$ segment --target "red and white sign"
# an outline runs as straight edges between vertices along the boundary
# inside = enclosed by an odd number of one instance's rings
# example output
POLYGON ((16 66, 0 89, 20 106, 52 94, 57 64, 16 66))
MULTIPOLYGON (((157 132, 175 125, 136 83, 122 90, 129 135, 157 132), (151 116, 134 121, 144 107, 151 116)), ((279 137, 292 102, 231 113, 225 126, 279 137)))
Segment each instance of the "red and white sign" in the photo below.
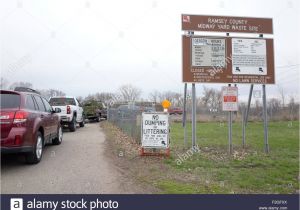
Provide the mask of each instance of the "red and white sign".
POLYGON ((222 87, 222 110, 225 111, 238 111, 238 88, 236 87, 232 87, 224 86, 226 87, 222 87))
POLYGON ((189 23, 190 21, 190 16, 188 15, 183 15, 182 17, 182 21, 186 23, 189 23))

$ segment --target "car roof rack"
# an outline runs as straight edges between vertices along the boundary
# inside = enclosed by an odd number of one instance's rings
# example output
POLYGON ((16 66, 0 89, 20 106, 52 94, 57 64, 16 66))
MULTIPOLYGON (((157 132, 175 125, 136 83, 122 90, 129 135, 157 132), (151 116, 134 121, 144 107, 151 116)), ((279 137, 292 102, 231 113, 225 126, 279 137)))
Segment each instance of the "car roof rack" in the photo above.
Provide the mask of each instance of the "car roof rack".
POLYGON ((29 92, 39 94, 41 93, 33 89, 25 87, 16 87, 15 86, 14 91, 23 92, 29 92))

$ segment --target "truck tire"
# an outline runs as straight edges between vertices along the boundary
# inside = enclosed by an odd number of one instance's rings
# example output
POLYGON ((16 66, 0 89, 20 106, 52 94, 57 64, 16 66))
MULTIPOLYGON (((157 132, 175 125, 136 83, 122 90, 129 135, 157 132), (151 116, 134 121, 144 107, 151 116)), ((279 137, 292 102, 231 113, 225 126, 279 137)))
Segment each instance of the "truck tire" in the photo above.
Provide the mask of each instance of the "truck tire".
POLYGON ((98 115, 96 119, 96 122, 100 122, 100 116, 98 115))
POLYGON ((26 157, 26 162, 29 164, 35 164, 39 163, 42 158, 43 148, 43 136, 41 132, 39 131, 38 130, 36 138, 36 142, 35 144, 32 152, 26 154, 25 159, 26 157))
POLYGON ((54 145, 58 145, 62 143, 63 133, 62 126, 59 125, 58 129, 57 130, 57 134, 56 138, 52 140, 52 144, 54 145))
POLYGON ((80 128, 81 127, 84 127, 85 123, 85 117, 83 115, 82 119, 83 117, 82 122, 79 123, 80 128))
POLYGON ((77 131, 76 130, 76 116, 74 116, 72 120, 69 124, 69 126, 68 126, 70 131, 73 132, 77 131))

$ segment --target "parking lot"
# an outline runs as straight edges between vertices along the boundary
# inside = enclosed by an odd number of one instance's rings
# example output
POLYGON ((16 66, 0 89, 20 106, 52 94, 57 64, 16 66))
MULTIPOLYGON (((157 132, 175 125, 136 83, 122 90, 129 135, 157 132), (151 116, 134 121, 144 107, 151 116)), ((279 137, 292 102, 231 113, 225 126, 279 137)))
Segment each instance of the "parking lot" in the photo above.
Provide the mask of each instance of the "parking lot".
POLYGON ((101 193, 137 193, 141 191, 136 187, 125 177, 123 177, 120 171, 105 155, 105 137, 103 132, 98 123, 87 123, 84 128, 77 127, 76 132, 69 132, 68 129, 64 129, 64 135, 62 144, 57 146, 53 145, 46 146, 44 151, 42 160, 39 164, 33 165, 26 164, 23 157, 14 155, 3 156, 1 162, 1 193, 91 193, 99 194, 101 193))

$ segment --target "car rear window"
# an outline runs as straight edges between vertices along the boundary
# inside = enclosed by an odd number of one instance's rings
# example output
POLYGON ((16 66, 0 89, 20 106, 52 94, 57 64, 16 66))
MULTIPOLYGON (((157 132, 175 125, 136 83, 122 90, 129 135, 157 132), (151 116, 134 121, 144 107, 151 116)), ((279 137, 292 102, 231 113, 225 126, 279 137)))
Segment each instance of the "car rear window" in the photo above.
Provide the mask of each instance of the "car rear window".
POLYGON ((10 108, 19 108, 20 104, 20 95, 16 94, 5 93, 1 93, 1 109, 10 108))
POLYGON ((57 106, 72 105, 76 105, 74 98, 51 98, 49 101, 50 105, 53 106, 57 106))

